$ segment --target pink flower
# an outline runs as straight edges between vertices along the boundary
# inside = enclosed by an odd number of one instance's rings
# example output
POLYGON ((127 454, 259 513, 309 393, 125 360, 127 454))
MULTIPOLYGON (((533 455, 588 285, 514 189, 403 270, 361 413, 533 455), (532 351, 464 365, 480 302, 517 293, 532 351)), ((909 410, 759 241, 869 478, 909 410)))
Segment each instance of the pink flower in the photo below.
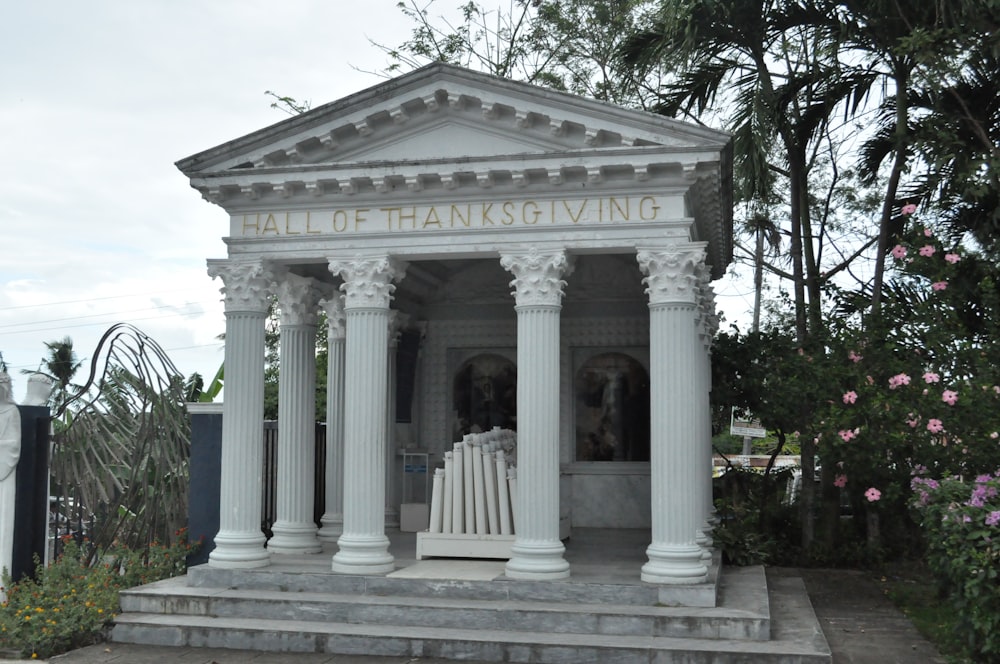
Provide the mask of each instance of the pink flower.
POLYGON ((839 430, 838 435, 846 442, 856 437, 855 431, 850 430, 839 430))
POLYGON ((944 258, 948 263, 953 264, 957 263, 961 260, 960 256, 956 253, 946 253, 944 258))
POLYGON ((985 519, 985 524, 989 526, 997 525, 1000 521, 1000 511, 991 511, 985 519))
POLYGON ((915 418, 911 418, 906 420, 906 423, 912 428, 916 428, 919 423, 919 420, 915 418))
POLYGON ((842 488, 847 484, 847 478, 845 474, 840 474, 835 477, 833 484, 837 487, 842 488))
POLYGON ((938 281, 940 282, 935 282, 931 284, 932 290, 937 291, 941 291, 947 288, 947 281, 938 281))
POLYGON ((901 214, 907 215, 915 213, 917 208, 915 204, 909 203, 901 207, 901 214))
POLYGON ((944 390, 942 394, 942 401, 949 405, 953 405, 957 402, 958 396, 957 392, 950 390, 944 390))
POLYGON ((898 387, 910 384, 910 378, 906 373, 901 373, 894 376, 889 379, 889 385, 890 389, 895 389, 898 387))
POLYGON ((926 228, 923 231, 924 236, 929 237, 933 236, 932 235, 932 233, 930 229, 926 228))
POLYGON ((864 357, 858 354, 854 350, 850 350, 848 354, 848 359, 855 363, 860 362, 864 357))
POLYGON ((926 257, 932 256, 935 252, 935 248, 931 245, 926 245, 921 247, 919 251, 919 255, 926 257))
POLYGON ((857 401, 858 396, 856 392, 852 390, 844 394, 842 398, 845 404, 853 404, 857 401))
POLYGON ((871 487, 864 494, 866 498, 869 502, 877 502, 881 498, 881 493, 877 488, 871 487))
POLYGON ((901 245, 897 244, 891 251, 892 256, 897 259, 901 259, 905 257, 907 253, 907 249, 901 245))
POLYGON ((996 439, 1000 438, 1000 432, 995 431, 991 433, 989 437, 992 439, 996 440, 996 439))
POLYGON ((939 382, 940 378, 938 373, 933 372, 924 372, 923 377, 926 383, 930 384, 939 382))
POLYGON ((943 429, 943 422, 939 419, 933 418, 929 420, 926 429, 932 433, 940 433, 943 429))

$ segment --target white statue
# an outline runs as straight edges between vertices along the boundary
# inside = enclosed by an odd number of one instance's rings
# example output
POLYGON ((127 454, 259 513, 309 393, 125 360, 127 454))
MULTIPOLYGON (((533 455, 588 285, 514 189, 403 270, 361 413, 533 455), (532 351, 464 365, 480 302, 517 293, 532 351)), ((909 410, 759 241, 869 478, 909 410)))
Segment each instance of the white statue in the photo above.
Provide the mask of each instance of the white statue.
MULTIPOLYGON (((0 375, 0 568, 10 573, 12 565, 14 532, 16 467, 20 456, 21 436, 20 416, 17 406, 13 403, 11 379, 5 370, 0 375)), ((6 598, 0 589, 0 602, 6 598)))
POLYGON ((26 395, 22 401, 22 405, 29 406, 43 406, 47 404, 54 387, 54 382, 51 378, 40 373, 32 373, 27 380, 27 384, 26 395))

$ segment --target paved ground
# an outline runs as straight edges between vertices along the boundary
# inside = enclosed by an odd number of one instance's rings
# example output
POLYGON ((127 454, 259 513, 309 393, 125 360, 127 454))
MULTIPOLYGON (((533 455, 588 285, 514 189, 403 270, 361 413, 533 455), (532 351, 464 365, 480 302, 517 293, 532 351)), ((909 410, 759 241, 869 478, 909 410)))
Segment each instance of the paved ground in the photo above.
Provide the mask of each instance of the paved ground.
MULTIPOLYGON (((802 577, 833 654, 833 664, 945 664, 945 660, 915 629, 908 619, 898 611, 884 595, 875 579, 866 573, 850 570, 801 570, 785 568, 770 568, 767 574, 802 577)), ((440 660, 419 658, 379 657, 314 654, 282 654, 212 649, 153 647, 108 643, 80 649, 48 660, 53 664, 286 664, 445 664, 440 660)))

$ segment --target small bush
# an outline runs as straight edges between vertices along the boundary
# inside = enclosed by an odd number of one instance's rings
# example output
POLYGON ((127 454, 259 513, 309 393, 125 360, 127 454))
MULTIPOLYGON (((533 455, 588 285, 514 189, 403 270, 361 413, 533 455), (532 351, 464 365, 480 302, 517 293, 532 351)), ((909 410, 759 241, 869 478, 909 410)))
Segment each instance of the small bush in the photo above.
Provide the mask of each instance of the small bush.
POLYGON ((116 548, 101 556, 98 564, 86 566, 84 553, 73 540, 67 541, 63 554, 48 567, 37 563, 35 578, 25 578, 13 585, 8 576, 3 577, 7 599, 0 607, 0 646, 18 649, 24 657, 45 658, 77 648, 102 641, 119 608, 118 594, 120 590, 181 574, 186 570, 185 558, 192 550, 183 535, 177 544, 166 546, 154 544, 142 552, 116 548))
POLYGON ((959 626, 958 633, 966 635, 964 646, 972 660, 986 664, 1000 664, 1000 470, 994 475, 980 475, 970 482, 955 478, 938 481, 919 475, 913 477, 914 506, 922 518, 922 525, 926 533, 929 566, 954 607, 959 626))

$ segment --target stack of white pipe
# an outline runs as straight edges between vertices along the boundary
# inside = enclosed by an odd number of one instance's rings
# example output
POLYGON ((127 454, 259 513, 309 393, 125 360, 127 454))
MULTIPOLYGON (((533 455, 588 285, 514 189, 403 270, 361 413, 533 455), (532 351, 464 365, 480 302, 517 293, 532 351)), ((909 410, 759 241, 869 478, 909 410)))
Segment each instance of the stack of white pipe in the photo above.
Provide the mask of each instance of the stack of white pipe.
POLYGON ((432 488, 429 532, 486 535, 514 535, 516 486, 516 432, 495 428, 488 432, 464 435, 463 441, 454 443, 453 451, 445 452, 444 467, 435 469, 432 488))

